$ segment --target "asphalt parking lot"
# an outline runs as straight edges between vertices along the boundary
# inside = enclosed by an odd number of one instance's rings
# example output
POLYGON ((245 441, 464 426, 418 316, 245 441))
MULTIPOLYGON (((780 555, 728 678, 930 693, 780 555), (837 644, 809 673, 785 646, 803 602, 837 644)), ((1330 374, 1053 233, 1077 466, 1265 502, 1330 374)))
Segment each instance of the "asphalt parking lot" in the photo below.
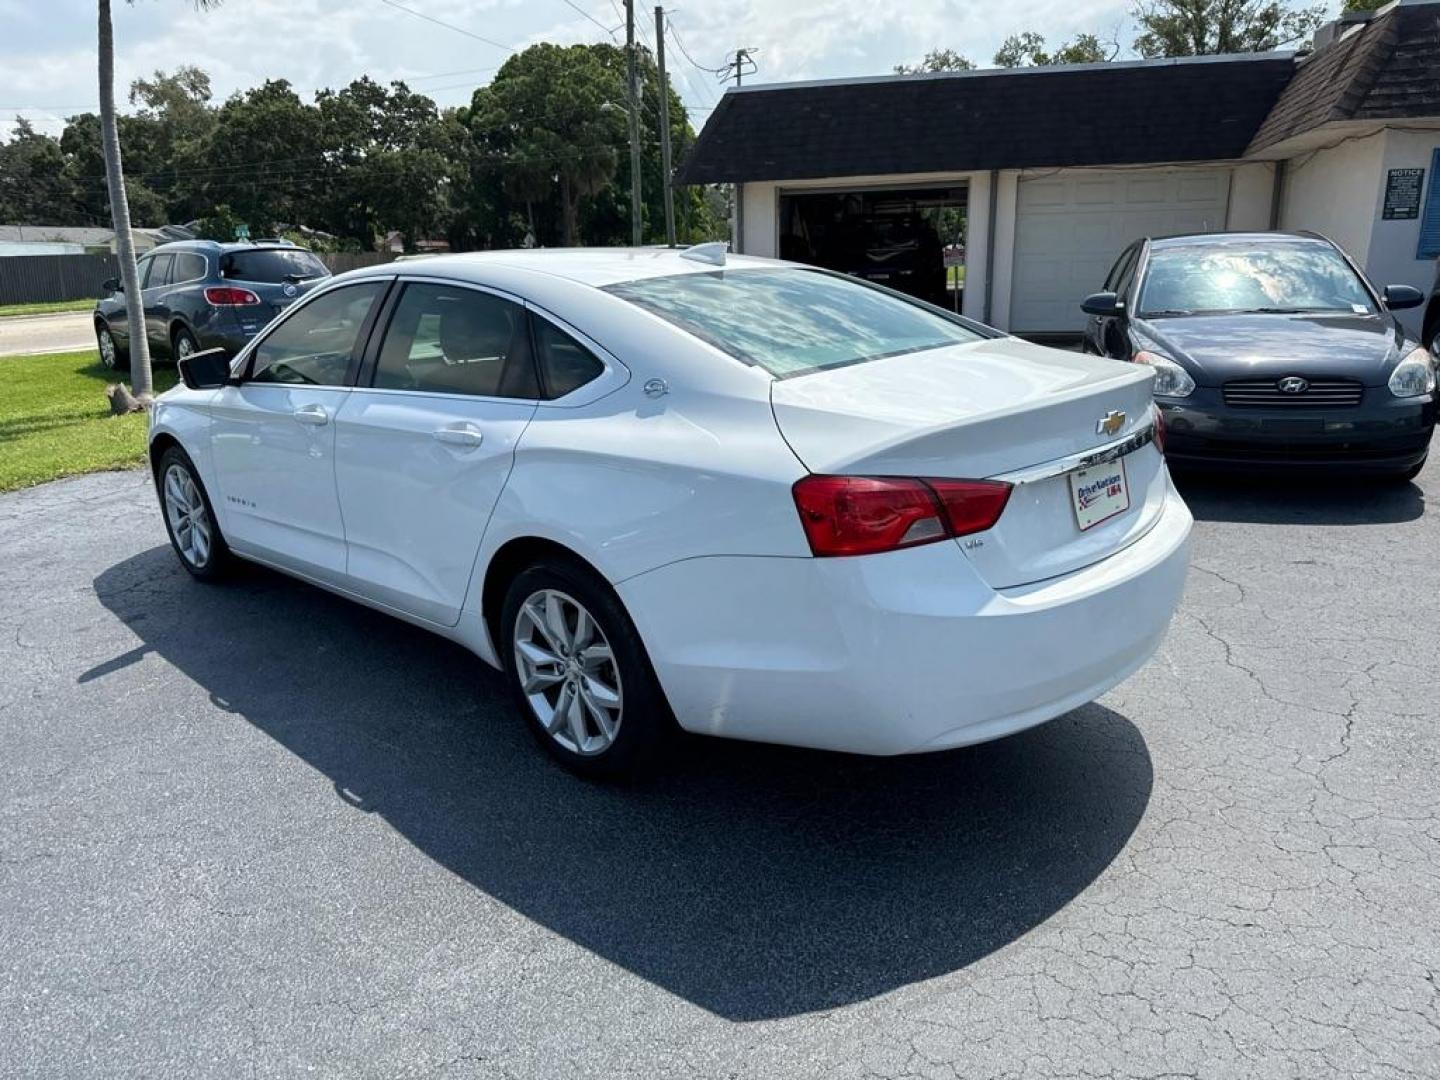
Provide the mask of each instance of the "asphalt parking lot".
POLYGON ((1188 595, 1159 656, 1115 693, 1037 730, 986 746, 925 758, 879 761, 698 741, 684 748, 667 778, 637 790, 584 785, 551 766, 508 710, 498 678, 456 646, 258 568, 223 586, 196 585, 176 565, 142 474, 95 475, 0 497, 0 1072, 5 1077, 471 1076, 482 1077, 1440 1077, 1440 694, 1436 690, 1440 603, 1440 460, 1414 485, 1398 487, 1185 482, 1198 526, 1188 595))

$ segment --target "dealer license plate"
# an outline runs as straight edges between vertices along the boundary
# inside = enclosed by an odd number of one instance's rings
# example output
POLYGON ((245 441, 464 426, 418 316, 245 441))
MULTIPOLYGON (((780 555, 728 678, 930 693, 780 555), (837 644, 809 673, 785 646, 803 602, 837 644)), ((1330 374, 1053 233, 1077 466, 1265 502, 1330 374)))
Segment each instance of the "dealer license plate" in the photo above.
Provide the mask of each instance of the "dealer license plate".
POLYGON ((1106 464, 1073 472, 1068 477, 1079 530, 1085 531, 1127 510, 1131 504, 1123 458, 1106 464))

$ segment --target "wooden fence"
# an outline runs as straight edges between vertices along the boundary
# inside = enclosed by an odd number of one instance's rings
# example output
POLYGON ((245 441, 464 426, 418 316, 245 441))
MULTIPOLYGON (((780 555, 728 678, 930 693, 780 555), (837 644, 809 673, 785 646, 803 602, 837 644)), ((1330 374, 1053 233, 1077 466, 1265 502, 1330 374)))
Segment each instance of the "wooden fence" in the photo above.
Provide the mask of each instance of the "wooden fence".
POLYGON ((118 276, 118 265, 114 254, 53 254, 0 257, 0 305, 63 301, 96 298, 102 295, 102 283, 108 278, 118 276))

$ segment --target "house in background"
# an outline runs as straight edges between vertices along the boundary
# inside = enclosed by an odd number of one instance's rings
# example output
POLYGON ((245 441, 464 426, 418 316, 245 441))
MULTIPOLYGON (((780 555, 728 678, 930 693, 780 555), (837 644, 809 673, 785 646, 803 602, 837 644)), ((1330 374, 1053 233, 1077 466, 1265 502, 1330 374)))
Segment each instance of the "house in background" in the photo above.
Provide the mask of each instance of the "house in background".
MULTIPOLYGON (((1344 16, 1319 30, 1309 51, 853 79, 735 88, 725 94, 682 167, 680 182, 736 184, 735 247, 743 253, 796 258, 852 272, 858 257, 883 281, 885 260, 899 257, 896 222, 963 221, 963 236, 944 235, 942 244, 963 243, 967 267, 953 302, 968 316, 1021 334, 1074 334, 1084 325, 1079 301, 1100 287, 1114 258, 1135 237, 1206 230, 1305 229, 1327 234, 1347 249, 1378 284, 1403 283, 1429 290, 1440 245, 1440 1, 1400 0, 1377 11, 1344 16)), ((1417 332, 1421 313, 1405 312, 1417 332)))
MULTIPOLYGON (((115 254, 115 231, 111 228, 7 224, 0 226, 0 256, 67 254, 115 254)), ((177 226, 162 226, 158 228, 133 229, 132 234, 137 255, 170 240, 193 238, 193 234, 177 226)))

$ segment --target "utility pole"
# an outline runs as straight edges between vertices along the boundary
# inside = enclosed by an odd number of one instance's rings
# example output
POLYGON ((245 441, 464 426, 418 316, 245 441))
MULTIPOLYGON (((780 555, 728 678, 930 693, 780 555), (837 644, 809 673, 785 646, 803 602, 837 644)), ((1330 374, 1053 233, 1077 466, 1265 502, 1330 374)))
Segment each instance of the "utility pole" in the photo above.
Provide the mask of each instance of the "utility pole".
POLYGON ((733 60, 716 71, 721 83, 726 82, 733 71, 736 87, 742 85, 743 74, 756 72, 757 67, 753 59, 753 49, 742 47, 736 49, 733 60))
POLYGON ((642 226, 641 215, 639 108, 635 35, 634 0, 625 0, 628 86, 630 163, 631 169, 631 226, 632 246, 640 247, 642 226))
POLYGON ((669 92, 665 62, 665 43, 664 8, 658 4, 654 10, 655 17, 657 58, 660 104, 659 108, 662 164, 662 175, 667 246, 676 247, 676 238, 673 183, 671 161, 671 135, 669 119, 669 92))

